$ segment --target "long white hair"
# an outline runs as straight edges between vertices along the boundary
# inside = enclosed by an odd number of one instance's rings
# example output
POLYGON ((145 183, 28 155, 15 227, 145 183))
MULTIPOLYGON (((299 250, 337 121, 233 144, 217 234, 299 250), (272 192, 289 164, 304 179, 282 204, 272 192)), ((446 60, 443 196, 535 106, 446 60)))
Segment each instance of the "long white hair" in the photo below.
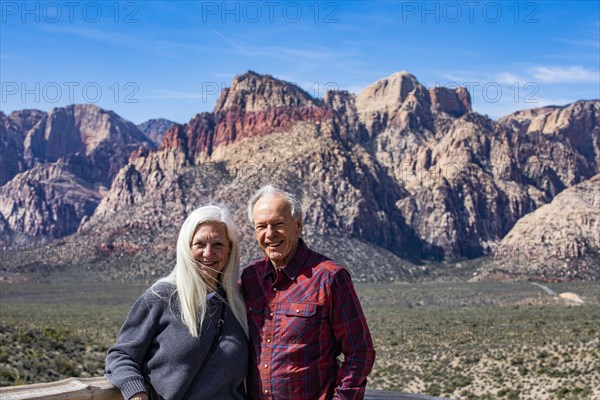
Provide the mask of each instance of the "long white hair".
POLYGON ((239 250, 239 230, 228 210, 222 206, 211 205, 201 207, 193 211, 186 219, 181 227, 177 243, 177 263, 171 274, 155 283, 166 282, 176 285, 180 306, 182 320, 193 337, 198 337, 207 309, 207 300, 208 288, 206 282, 200 275, 197 264, 192 255, 191 248, 192 241, 197 228, 200 224, 211 221, 223 223, 226 228, 228 238, 231 243, 227 262, 221 274, 220 282, 226 293, 229 306, 233 314, 243 328, 248 337, 248 330, 246 310, 238 285, 240 257, 239 250))

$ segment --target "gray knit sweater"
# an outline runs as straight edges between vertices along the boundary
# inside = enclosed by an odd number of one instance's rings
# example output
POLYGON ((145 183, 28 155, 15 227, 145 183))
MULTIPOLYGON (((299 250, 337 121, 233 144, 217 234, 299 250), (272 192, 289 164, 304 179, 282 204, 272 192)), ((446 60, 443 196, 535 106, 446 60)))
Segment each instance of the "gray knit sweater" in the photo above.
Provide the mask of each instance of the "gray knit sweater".
MULTIPOLYGON (((216 332, 216 328, 222 306, 226 306, 222 299, 224 292, 220 292, 209 300, 207 314, 198 338, 193 338, 181 319, 178 300, 174 285, 161 283, 144 292, 132 307, 115 344, 108 351, 106 362, 106 378, 121 391, 125 400, 137 393, 145 391, 144 382, 150 383, 160 399, 173 400, 186 400, 184 396, 207 355, 216 332)), ((190 392, 189 399, 229 400, 246 398, 243 382, 247 374, 248 343, 242 328, 231 312, 227 308, 221 339, 203 372, 190 392)))

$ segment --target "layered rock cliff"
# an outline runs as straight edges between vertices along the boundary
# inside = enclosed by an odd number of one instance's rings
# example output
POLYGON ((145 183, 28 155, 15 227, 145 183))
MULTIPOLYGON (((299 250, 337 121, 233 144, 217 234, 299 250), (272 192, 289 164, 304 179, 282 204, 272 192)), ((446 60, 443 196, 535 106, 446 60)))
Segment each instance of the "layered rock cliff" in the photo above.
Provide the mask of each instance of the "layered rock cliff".
POLYGON ((199 113, 187 124, 173 126, 165 135, 162 148, 170 150, 177 149, 183 151, 191 161, 197 158, 204 159, 206 155, 210 156, 216 147, 229 144, 250 137, 269 134, 274 131, 285 131, 291 129, 296 123, 304 121, 317 123, 331 117, 330 110, 322 106, 320 101, 312 99, 310 95, 295 85, 276 79, 268 75, 258 75, 252 71, 235 78, 231 87, 223 89, 212 113, 199 113))
POLYGON ((427 90, 410 74, 404 72, 392 75, 369 86, 356 99, 356 110, 369 135, 362 143, 388 171, 391 177, 410 194, 396 203, 404 218, 424 244, 427 255, 443 258, 483 256, 492 252, 495 243, 503 237, 520 218, 544 204, 565 188, 589 178, 600 171, 598 163, 594 161, 600 147, 598 102, 580 102, 553 110, 562 117, 546 118, 561 121, 560 125, 550 125, 540 132, 527 122, 545 111, 531 111, 518 116, 519 124, 513 123, 514 115, 496 122, 470 111, 469 94, 463 89, 452 90, 441 88, 427 90))
POLYGON ((74 173, 74 164, 77 160, 70 159, 47 165, 39 165, 29 170, 16 175, 12 180, 0 187, 0 212, 3 216, 10 231, 23 233, 29 236, 44 239, 53 239, 62 237, 76 232, 83 217, 92 215, 102 196, 91 183, 85 181, 74 173))
POLYGON ((99 172, 97 179, 107 186, 111 184, 113 178, 127 161, 130 153, 141 145, 153 148, 152 142, 133 124, 110 111, 106 111, 94 105, 88 104, 83 104, 53 109, 26 133, 24 144, 24 154, 26 163, 30 166, 40 163, 54 162, 72 154, 82 154, 88 158, 99 172))
POLYGON ((0 154, 3 166, 2 181, 0 188, 0 213, 5 224, 0 225, 0 230, 32 239, 55 239, 74 233, 78 228, 83 218, 91 216, 103 195, 111 185, 113 178, 127 162, 132 151, 141 147, 154 148, 153 143, 134 125, 115 114, 93 105, 88 104, 56 108, 47 113, 35 110, 16 111, 8 115, 0 114, 0 154))
POLYGON ((20 172, 24 171, 27 167, 24 155, 24 143, 27 132, 31 130, 46 115, 42 111, 36 110, 24 110, 13 112, 7 116, 0 110, 0 158, 2 161, 0 164, 0 186, 7 182, 20 172))
MULTIPOLYGON (((266 75, 249 72, 235 78, 230 88, 224 89, 213 111, 197 114, 187 124, 170 126, 159 149, 141 147, 133 151, 127 146, 129 161, 111 176, 111 189, 93 200, 98 204, 92 216, 84 216, 77 232, 63 240, 73 247, 77 242, 91 243, 73 255, 72 263, 99 262, 108 265, 124 256, 137 265, 143 260, 145 274, 154 268, 170 268, 177 231, 186 214, 209 201, 228 203, 245 232, 242 247, 246 260, 258 255, 245 214, 245 203, 251 193, 263 184, 274 182, 301 197, 305 211, 305 238, 316 247, 326 248, 366 280, 397 279, 414 272, 410 263, 489 256, 498 261, 503 258, 500 243, 521 219, 554 199, 561 192, 599 173, 599 101, 584 101, 561 107, 548 107, 516 113, 496 121, 472 112, 469 93, 464 89, 426 88, 410 73, 400 72, 374 83, 357 96, 342 90, 329 92, 321 99, 315 99, 296 86, 266 75), (372 250, 356 253, 329 247, 328 243, 360 243, 356 248, 372 250), (393 254, 389 264, 379 258, 375 267, 373 254, 393 254)), ((568 259, 573 266, 593 251, 568 259)), ((590 275, 563 276, 564 279, 590 279, 590 275)), ((18 226, 10 218, 3 214, 11 229, 18 226)), ((34 152, 24 145, 24 159, 34 152)))
MULTIPOLYGON (((513 148, 521 153, 521 159, 535 151, 540 153, 529 168, 540 170, 551 169, 557 172, 557 179, 562 185, 570 186, 590 177, 600 170, 600 101, 578 101, 562 108, 556 106, 520 111, 501 118, 498 122, 514 130, 522 137, 530 138, 529 143, 514 143, 513 148)), ((535 183, 546 186, 552 185, 552 182, 539 180, 535 183)))
POLYGON ((557 281, 577 279, 595 280, 600 276, 600 174, 590 179, 567 189, 556 196, 552 202, 541 207, 520 219, 511 230, 499 243, 493 259, 477 272, 474 280, 518 278, 528 277, 548 281, 557 281))

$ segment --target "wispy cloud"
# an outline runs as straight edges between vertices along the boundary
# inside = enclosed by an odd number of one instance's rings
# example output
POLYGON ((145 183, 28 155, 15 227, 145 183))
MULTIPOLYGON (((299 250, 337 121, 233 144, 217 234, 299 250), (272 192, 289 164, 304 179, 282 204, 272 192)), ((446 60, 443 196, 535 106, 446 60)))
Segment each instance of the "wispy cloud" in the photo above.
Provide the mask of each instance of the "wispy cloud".
POLYGON ((496 77, 495 81, 502 84, 513 85, 511 84, 518 83, 523 84, 529 81, 531 81, 532 80, 528 78, 511 72, 503 72, 499 74, 496 77))
MULTIPOLYGON (((538 65, 518 63, 513 65, 510 69, 498 72, 480 70, 476 72, 467 70, 452 72, 439 71, 434 75, 448 80, 445 87, 465 86, 471 94, 473 109, 478 112, 497 118, 508 114, 520 109, 534 108, 550 105, 562 105, 573 102, 575 98, 565 95, 564 88, 559 84, 598 82, 600 78, 598 72, 580 65, 564 65, 560 66, 538 65)), ((576 99, 594 97, 593 95, 580 95, 576 99)))
POLYGON ((576 83, 596 83, 600 81, 600 71, 589 69, 580 65, 560 66, 551 66, 535 65, 537 66, 521 67, 519 72, 505 71, 496 74, 495 79, 498 83, 507 84, 533 82, 551 84, 576 83))
POLYGON ((532 75, 534 79, 547 83, 557 83, 588 82, 596 82, 600 80, 599 75, 599 71, 593 71, 580 66, 570 66, 566 67, 556 66, 538 66, 531 68, 532 75))
POLYGON ((587 39, 573 40, 561 38, 554 38, 554 37, 550 39, 552 39, 558 42, 577 46, 589 47, 593 48, 598 49, 600 48, 600 40, 596 39, 587 39))
POLYGON ((44 26, 44 30, 53 33, 60 33, 107 43, 130 46, 137 46, 143 43, 137 36, 122 34, 99 29, 84 28, 60 26, 44 26))
POLYGON ((228 38, 217 30, 213 30, 214 33, 234 48, 246 56, 250 57, 254 54, 250 54, 244 47, 239 45, 228 38))
POLYGON ((214 33, 240 53, 248 57, 262 60, 266 57, 281 59, 289 61, 297 62, 301 60, 313 62, 326 60, 333 61, 345 60, 353 54, 346 51, 341 51, 333 48, 323 47, 313 47, 306 49, 296 47, 276 46, 249 46, 233 39, 216 30, 213 30, 214 33))
POLYGON ((577 32, 577 39, 553 36, 549 38, 557 42, 558 42, 576 46, 589 47, 596 49, 600 49, 600 38, 598 34, 600 30, 600 21, 595 21, 590 25, 585 26, 577 32))

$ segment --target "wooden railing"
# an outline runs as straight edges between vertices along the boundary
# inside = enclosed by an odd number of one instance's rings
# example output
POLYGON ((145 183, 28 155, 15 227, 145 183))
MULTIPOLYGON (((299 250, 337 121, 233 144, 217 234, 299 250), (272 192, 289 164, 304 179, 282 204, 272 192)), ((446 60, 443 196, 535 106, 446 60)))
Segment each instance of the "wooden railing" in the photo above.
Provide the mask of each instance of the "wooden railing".
MULTIPOLYGON (((104 378, 71 378, 56 382, 0 388, 0 400, 70 400, 124 400, 119 391, 115 388, 104 378)), ((373 390, 367 389, 365 400, 389 399, 402 400, 444 400, 439 398, 423 395, 396 392, 373 390)))

